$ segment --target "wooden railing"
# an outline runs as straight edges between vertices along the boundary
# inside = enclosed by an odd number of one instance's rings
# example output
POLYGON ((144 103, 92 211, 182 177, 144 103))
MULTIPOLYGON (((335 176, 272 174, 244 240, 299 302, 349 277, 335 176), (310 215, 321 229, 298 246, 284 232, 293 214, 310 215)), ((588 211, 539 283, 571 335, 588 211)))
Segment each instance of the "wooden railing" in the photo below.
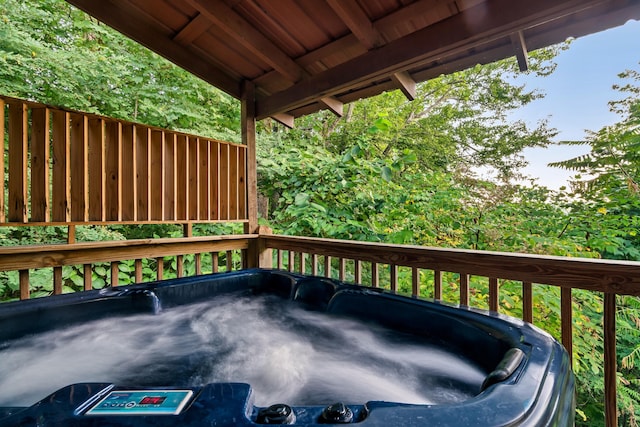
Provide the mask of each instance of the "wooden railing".
POLYGON ((470 305, 470 296, 474 289, 470 287, 470 276, 480 276, 488 281, 488 308, 493 311, 500 311, 500 283, 504 280, 520 281, 522 285, 522 316, 525 321, 534 322, 533 287, 541 285, 552 285, 560 288, 561 341, 571 356, 573 349, 573 338, 575 331, 573 325, 572 300, 572 288, 604 293, 603 311, 605 404, 605 420, 608 427, 617 426, 616 375, 616 295, 640 295, 640 262, 630 262, 465 250, 447 249, 336 240, 271 235, 264 235, 260 238, 262 247, 275 250, 274 260, 276 268, 331 277, 377 287, 383 284, 394 292, 398 291, 399 269, 409 270, 411 277, 411 295, 418 298, 421 294, 421 272, 428 271, 433 281, 431 296, 440 300, 443 296, 443 276, 453 272, 458 279, 459 297, 457 302, 463 305, 470 305), (366 270, 368 283, 362 279, 366 270), (346 278, 347 266, 352 275, 346 278), (380 276, 381 271, 386 272, 387 277, 380 276))
POLYGON ((60 294, 63 290, 63 268, 74 267, 83 281, 83 290, 90 290, 94 288, 96 266, 107 263, 109 269, 106 286, 119 286, 122 275, 120 264, 125 261, 132 261, 133 267, 129 273, 128 283, 139 283, 143 281, 143 260, 152 260, 154 273, 152 278, 146 277, 146 280, 161 280, 167 277, 164 266, 175 258, 174 277, 185 277, 184 260, 187 255, 193 255, 194 268, 192 272, 196 275, 222 270, 231 271, 253 266, 250 255, 251 243, 257 240, 257 235, 232 235, 226 236, 172 238, 115 241, 51 245, 0 247, 0 272, 14 271, 19 273, 19 299, 28 299, 33 288, 42 286, 42 283, 34 283, 30 278, 30 272, 41 269, 52 269, 52 294, 60 294), (204 257, 208 257, 208 271, 203 270, 202 263, 204 257))
POLYGON ((0 183, 5 183, 5 164, 8 170, 7 185, 0 185, 0 225, 52 225, 128 223, 247 221, 247 151, 245 146, 80 112, 72 111, 7 97, 0 97, 0 151, 0 183))

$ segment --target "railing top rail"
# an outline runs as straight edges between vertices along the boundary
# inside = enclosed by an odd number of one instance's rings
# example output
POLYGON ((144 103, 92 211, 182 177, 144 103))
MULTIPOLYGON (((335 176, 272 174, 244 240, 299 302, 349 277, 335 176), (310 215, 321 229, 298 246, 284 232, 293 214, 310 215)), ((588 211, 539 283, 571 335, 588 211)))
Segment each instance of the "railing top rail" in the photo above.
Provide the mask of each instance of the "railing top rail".
POLYGON ((423 268, 520 281, 628 295, 640 295, 640 262, 582 258, 458 249, 454 249, 343 240, 277 235, 262 236, 268 248, 278 249, 350 259, 404 266, 423 268))

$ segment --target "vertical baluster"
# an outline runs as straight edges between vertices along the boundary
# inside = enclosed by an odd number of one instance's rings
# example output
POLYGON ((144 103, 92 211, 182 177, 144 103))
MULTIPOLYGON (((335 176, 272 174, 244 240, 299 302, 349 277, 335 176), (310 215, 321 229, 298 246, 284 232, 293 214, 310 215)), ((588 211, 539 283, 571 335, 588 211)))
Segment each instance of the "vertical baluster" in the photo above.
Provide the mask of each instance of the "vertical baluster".
POLYGON ((163 257, 160 257, 156 258, 156 279, 159 280, 163 280, 164 272, 164 259, 163 257))
POLYGON ((89 205, 89 220, 96 221, 105 221, 105 139, 104 120, 99 118, 90 118, 88 121, 88 167, 89 189, 88 199, 89 205))
POLYGON ((289 272, 293 272, 294 270, 295 257, 295 253, 293 251, 289 250, 288 253, 288 268, 287 268, 289 272))
POLYGON ((572 307, 572 292, 571 288, 561 287, 561 332, 562 342, 569 355, 571 361, 572 360, 573 350, 572 345, 573 341, 572 332, 573 334, 572 307))
POLYGON ((123 143, 122 138, 122 123, 110 120, 105 123, 105 138, 104 142, 105 168, 105 182, 104 186, 105 190, 104 202, 105 206, 105 219, 108 221, 122 221, 122 165, 123 161, 122 156, 123 143))
POLYGON ((201 275, 202 273, 202 269, 201 258, 202 258, 200 253, 196 253, 194 259, 195 257, 195 274, 197 275, 201 275))
POLYGON ((135 259, 134 263, 134 267, 135 283, 141 283, 143 280, 143 271, 142 260, 140 259, 135 259))
POLYGON ((30 298, 29 272, 29 270, 19 270, 19 288, 20 300, 25 300, 30 298))
POLYGON ((391 292, 396 293, 397 293, 398 286, 398 266, 394 264, 389 264, 390 270, 390 288, 391 292))
POLYGON ((379 274, 378 265, 375 261, 371 263, 372 278, 371 282, 371 286, 375 288, 379 287, 379 274))
POLYGON ((53 138, 52 145, 52 217, 53 221, 67 222, 71 220, 71 173, 70 164, 71 160, 70 149, 70 142, 71 138, 70 129, 70 117, 69 113, 62 111, 52 111, 53 138))
POLYGON ((419 268, 415 267, 412 267, 412 296, 416 298, 420 297, 420 273, 419 268))
POLYGON ((469 306, 469 284, 470 278, 468 274, 460 273, 460 304, 462 305, 469 306))
POLYGON ((92 265, 90 264, 84 264, 83 267, 83 281, 84 289, 85 291, 92 290, 93 287, 92 282, 92 265))
POLYGON ((523 295, 522 299, 523 303, 523 320, 530 323, 533 323, 533 303, 532 284, 529 282, 522 282, 522 289, 523 295))
POLYGON ((62 294, 62 282, 63 274, 62 267, 54 267, 53 270, 53 294, 56 295, 62 294))
POLYGON ((360 260, 355 260, 354 263, 354 282, 358 284, 361 284, 362 280, 362 261, 360 260))
POLYGON ((617 410, 617 365, 616 342, 616 294, 607 292, 604 295, 604 366, 605 410, 605 422, 607 427, 618 427, 617 410))
POLYGON ((439 270, 434 270, 434 299, 439 300, 443 299, 442 298, 442 272, 439 270))
POLYGON ((179 278, 183 277, 184 273, 184 256, 182 255, 177 255, 176 258, 176 263, 177 277, 179 278))
POLYGON ((299 255, 299 271, 301 274, 305 274, 306 272, 306 254, 302 252, 300 252, 299 255))
POLYGON ((226 271, 229 272, 233 270, 233 253, 231 250, 227 250, 229 251, 226 251, 226 271))
POLYGON ((312 254, 311 259, 311 274, 315 276, 319 275, 318 274, 318 255, 316 254, 312 254))
POLYGON ((283 270, 283 251, 279 249, 276 250, 277 269, 283 270))
POLYGON ((339 258, 339 279, 340 281, 344 281, 346 276, 346 260, 343 258, 339 258))
POLYGON ((116 288, 119 284, 119 262, 117 261, 112 261, 110 264, 110 270, 111 286, 116 288))
POLYGON ((331 257, 327 255, 325 255, 324 260, 324 276, 328 278, 331 278, 331 257))
POLYGON ((499 284, 497 278, 489 278, 489 311, 499 312, 499 284))
POLYGON ((211 255, 211 260, 212 258, 211 264, 212 262, 212 273, 217 273, 219 270, 219 257, 218 252, 212 252, 211 255))

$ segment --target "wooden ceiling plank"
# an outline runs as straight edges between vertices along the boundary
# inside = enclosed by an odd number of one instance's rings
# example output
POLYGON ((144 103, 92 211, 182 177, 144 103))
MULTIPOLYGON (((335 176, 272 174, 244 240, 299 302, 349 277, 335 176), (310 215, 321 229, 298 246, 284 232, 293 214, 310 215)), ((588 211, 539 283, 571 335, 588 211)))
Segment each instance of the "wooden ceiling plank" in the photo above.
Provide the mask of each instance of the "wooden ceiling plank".
POLYGON ((518 31, 518 32, 511 34, 510 38, 515 51, 515 56, 516 56, 520 71, 523 72, 528 70, 528 53, 525 41, 524 34, 522 31, 518 31))
POLYGON ((376 48, 382 45, 383 41, 382 37, 373 26, 367 15, 356 2, 337 0, 326 0, 329 5, 332 9, 351 31, 365 47, 369 50, 376 48))
POLYGON ((131 17, 131 10, 119 1, 111 0, 96 1, 92 0, 67 0, 73 5, 142 44, 190 72, 238 99, 240 95, 240 85, 226 73, 206 61, 194 56, 183 46, 173 41, 169 35, 160 31, 150 18, 143 16, 131 17))
POLYGON ((320 100, 324 106, 328 109, 334 114, 339 117, 343 117, 343 103, 336 98, 332 97, 325 97, 320 100))
POLYGON ((286 127, 292 130, 295 126, 294 120, 294 116, 287 114, 282 113, 280 114, 275 114, 271 116, 271 118, 280 123, 286 127))
POLYGON ((266 62, 285 77, 294 82, 300 81, 304 74, 304 70, 299 66, 287 55, 261 33, 223 2, 219 0, 188 0, 189 3, 214 24, 234 38, 240 44, 246 49, 266 62))
POLYGON ((259 101, 257 108, 258 120, 281 112, 285 112, 310 103, 315 99, 331 95, 388 73, 404 71, 416 63, 445 56, 457 51, 468 49, 471 45, 498 39, 525 28, 541 24, 560 16, 591 7, 601 1, 557 0, 540 0, 533 2, 526 0, 492 0, 483 5, 472 8, 401 38, 321 73, 312 76, 286 90, 259 101))
POLYGON ((416 97, 416 89, 417 85, 415 80, 411 77, 409 73, 405 71, 401 72, 392 74, 392 79, 398 86, 405 96, 409 101, 413 101, 416 97))
POLYGON ((193 19, 173 37, 173 40, 183 45, 187 45, 196 40, 200 36, 206 32, 213 24, 205 17, 201 14, 199 14, 193 19))

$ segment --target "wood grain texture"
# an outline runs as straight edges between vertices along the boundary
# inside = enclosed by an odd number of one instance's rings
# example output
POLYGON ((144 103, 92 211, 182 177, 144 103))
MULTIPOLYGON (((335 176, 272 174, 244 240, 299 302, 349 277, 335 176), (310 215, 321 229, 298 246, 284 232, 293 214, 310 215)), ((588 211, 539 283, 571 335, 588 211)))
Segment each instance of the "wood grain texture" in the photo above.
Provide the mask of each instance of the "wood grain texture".
POLYGON ((37 108, 31 110, 31 144, 30 148, 31 156, 31 184, 30 205, 31 209, 30 216, 30 221, 50 221, 50 134, 51 130, 50 125, 50 110, 47 108, 37 108))

